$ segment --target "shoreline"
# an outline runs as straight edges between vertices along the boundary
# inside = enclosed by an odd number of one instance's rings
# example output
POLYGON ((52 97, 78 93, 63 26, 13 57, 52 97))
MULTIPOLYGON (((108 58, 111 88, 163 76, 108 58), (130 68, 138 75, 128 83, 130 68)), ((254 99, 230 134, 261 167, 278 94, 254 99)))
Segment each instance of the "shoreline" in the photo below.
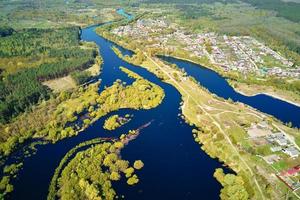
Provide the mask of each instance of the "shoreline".
POLYGON ((223 75, 219 73, 219 72, 212 69, 208 67, 204 66, 201 64, 187 58, 185 58, 177 56, 168 55, 164 55, 162 56, 167 56, 182 60, 190 62, 195 64, 200 65, 203 67, 208 68, 206 69, 212 70, 219 74, 221 76, 225 78, 226 80, 235 91, 245 96, 249 97, 253 97, 259 95, 265 95, 282 101, 286 102, 290 104, 292 104, 298 107, 300 107, 300 103, 295 102, 291 100, 289 100, 285 98, 278 95, 267 92, 259 92, 252 94, 247 94, 241 90, 238 89, 232 86, 223 75))
POLYGON ((249 97, 253 97, 259 95, 264 95, 280 100, 286 102, 290 104, 292 104, 298 107, 300 107, 300 103, 295 102, 291 100, 286 99, 283 97, 278 96, 278 95, 267 92, 259 92, 252 94, 247 94, 242 91, 238 89, 233 87, 234 90, 239 93, 245 96, 249 97))

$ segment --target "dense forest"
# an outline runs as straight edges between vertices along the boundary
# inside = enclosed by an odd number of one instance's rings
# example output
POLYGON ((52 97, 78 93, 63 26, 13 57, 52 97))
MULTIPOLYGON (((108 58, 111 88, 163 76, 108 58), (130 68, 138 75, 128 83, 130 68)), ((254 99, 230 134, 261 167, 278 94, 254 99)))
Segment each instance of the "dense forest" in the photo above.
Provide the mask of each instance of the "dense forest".
POLYGON ((0 27, 1 35, 6 33, 6 35, 10 33, 9 37, 2 37, 0 41, 0 57, 25 56, 40 53, 46 53, 56 48, 69 48, 70 46, 74 46, 78 45, 80 36, 78 27, 68 27, 70 28, 50 29, 25 29, 11 34, 12 29, 5 28, 2 32, 0 27))
MULTIPOLYGON (((0 82, 0 122, 3 123, 7 122, 10 118, 22 112, 42 99, 47 99, 51 93, 49 89, 40 83, 43 81, 64 76, 76 70, 82 70, 94 63, 94 59, 97 53, 94 49, 86 49, 80 48, 79 35, 79 27, 68 27, 70 28, 52 29, 27 29, 7 34, 7 30, 1 32, 8 36, 0 38, 0 59, 10 57, 12 60, 20 56, 33 58, 36 56, 42 56, 49 60, 49 62, 45 62, 37 67, 31 67, 24 69, 20 69, 19 71, 16 65, 16 73, 2 74, 0 82)), ((4 70, 5 72, 5 66, 0 66, 4 70)), ((79 82, 83 81, 81 77, 79 82)))
MULTIPOLYGON (((280 0, 242 0, 242 2, 246 2, 259 9, 264 9, 276 12, 278 16, 283 17, 290 20, 295 22, 299 22, 300 20, 300 5, 299 3, 291 2, 287 2, 280 0)), ((165 3, 181 5, 198 4, 209 4, 218 2, 225 3, 237 3, 240 1, 236 0, 184 0, 186 1, 178 0, 146 0, 147 3, 165 3)))
POLYGON ((276 11, 278 16, 283 17, 290 20, 295 22, 299 22, 300 20, 300 14, 299 9, 300 11, 300 5, 299 3, 291 2, 285 2, 281 0, 244 0, 242 1, 246 2, 259 9, 264 9, 274 11, 276 11))

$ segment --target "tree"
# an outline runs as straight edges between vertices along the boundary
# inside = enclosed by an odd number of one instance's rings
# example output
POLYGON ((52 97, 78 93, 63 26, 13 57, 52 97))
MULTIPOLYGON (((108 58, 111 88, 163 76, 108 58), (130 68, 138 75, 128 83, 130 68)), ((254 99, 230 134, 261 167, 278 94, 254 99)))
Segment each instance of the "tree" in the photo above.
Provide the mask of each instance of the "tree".
POLYGON ((110 175, 110 179, 114 181, 116 181, 120 179, 120 174, 117 172, 112 172, 110 175))
POLYGON ((121 142, 115 142, 114 144, 115 148, 120 149, 124 147, 124 144, 121 142))
POLYGON ((124 171, 126 178, 127 178, 131 177, 134 172, 134 168, 130 167, 128 168, 124 171))
POLYGON ((125 172, 125 171, 128 167, 129 166, 129 162, 124 160, 117 160, 115 164, 117 167, 119 171, 125 172))
POLYGON ((242 178, 242 177, 234 175, 235 174, 224 174, 223 169, 219 168, 215 170, 214 177, 221 183, 224 188, 221 191, 221 196, 220 194, 221 199, 227 200, 247 200, 249 197, 249 195, 245 187, 244 186, 244 182, 242 178))
POLYGON ((134 168, 138 170, 142 168, 144 165, 144 163, 140 160, 138 160, 134 162, 134 168))
POLYGON ((139 182, 139 180, 137 176, 138 175, 134 175, 128 179, 127 182, 128 185, 133 185, 139 182))

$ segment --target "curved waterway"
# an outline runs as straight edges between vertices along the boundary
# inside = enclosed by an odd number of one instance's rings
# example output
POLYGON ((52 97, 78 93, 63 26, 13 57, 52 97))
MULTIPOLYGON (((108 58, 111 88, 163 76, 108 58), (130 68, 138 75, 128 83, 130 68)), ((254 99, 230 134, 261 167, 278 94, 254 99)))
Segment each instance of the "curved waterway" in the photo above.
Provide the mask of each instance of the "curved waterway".
POLYGON ((123 109, 112 113, 100 119, 76 136, 62 140, 54 144, 38 145, 36 154, 24 159, 24 163, 23 168, 20 172, 18 178, 13 180, 14 190, 9 199, 46 199, 48 192, 48 187, 55 170, 61 160, 68 151, 78 144, 82 142, 101 137, 118 137, 121 133, 126 133, 131 129, 135 129, 148 122, 154 120, 149 127, 143 129, 138 137, 127 145, 121 152, 122 157, 132 163, 137 159, 141 159, 145 165, 143 169, 137 172, 140 182, 134 186, 128 186, 124 180, 114 183, 114 187, 119 195, 125 195, 125 199, 152 199, 199 199, 199 197, 206 199, 218 199, 221 186, 213 177, 214 170, 223 165, 216 160, 209 157, 194 140, 192 134, 192 127, 183 122, 179 116, 178 118, 181 97, 178 91, 172 86, 162 82, 155 76, 144 69, 130 64, 120 59, 111 49, 114 44, 97 35, 94 30, 95 27, 90 27, 82 30, 82 40, 95 42, 100 48, 101 55, 104 59, 103 70, 99 77, 102 81, 99 91, 103 91, 104 86, 110 86, 117 78, 130 84, 133 80, 128 78, 126 74, 119 70, 119 66, 124 66, 163 88, 165 92, 165 97, 162 103, 158 107, 148 110, 141 110, 123 109), (102 129, 104 120, 114 114, 133 114, 134 116, 132 120, 120 128, 112 132, 102 129))
POLYGON ((202 86, 206 88, 212 93, 216 94, 216 95, 225 99, 231 98, 232 100, 244 103, 258 110, 271 115, 285 123, 292 122, 293 127, 300 127, 300 107, 282 100, 274 98, 270 96, 262 94, 257 95, 253 96, 246 96, 239 93, 234 90, 228 83, 225 78, 221 76, 217 73, 200 65, 190 62, 171 57, 161 56, 159 57, 167 62, 175 64, 179 67, 184 69, 187 73, 195 78, 202 86))

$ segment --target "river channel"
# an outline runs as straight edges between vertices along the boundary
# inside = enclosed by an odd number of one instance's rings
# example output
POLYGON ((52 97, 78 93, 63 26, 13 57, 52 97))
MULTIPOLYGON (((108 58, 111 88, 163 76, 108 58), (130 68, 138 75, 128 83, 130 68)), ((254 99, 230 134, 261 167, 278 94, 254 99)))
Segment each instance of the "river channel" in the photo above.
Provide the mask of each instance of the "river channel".
MULTIPOLYGON (((138 137, 127 145, 121 152, 122 158, 128 160, 132 163, 136 160, 141 159, 145 165, 143 169, 138 174, 140 181, 136 186, 128 186, 124 181, 113 185, 119 195, 125 195, 125 199, 198 199, 200 196, 206 199, 218 199, 221 186, 213 177, 214 170, 223 164, 209 157, 194 140, 192 134, 192 127, 186 124, 178 115, 181 111, 179 110, 181 98, 180 94, 174 87, 163 82, 154 75, 140 67, 134 66, 122 60, 113 52, 111 48, 114 44, 97 35, 94 31, 95 27, 90 27, 82 30, 82 40, 95 42, 99 46, 101 54, 104 60, 103 69, 100 76, 101 84, 99 88, 99 92, 103 91, 104 86, 110 86, 116 79, 120 79, 130 85, 133 80, 120 70, 118 66, 123 66, 137 73, 152 82, 162 87, 165 92, 165 97, 162 103, 158 107, 148 110, 138 110, 124 109, 111 113, 107 116, 101 118, 77 136, 65 139, 54 144, 38 145, 36 154, 24 159, 23 169, 19 173, 18 178, 13 181, 14 189, 9 199, 46 199, 48 191, 48 187, 54 172, 60 161, 67 152, 79 143, 100 137, 115 137, 127 132, 131 129, 135 129, 149 121, 154 120, 149 127, 143 129, 138 137), (123 115, 128 113, 135 115, 129 123, 118 129, 112 132, 103 129, 102 127, 105 119, 111 115, 116 114, 123 115)), ((119 47, 123 53, 130 54, 130 52, 119 47)))
MULTIPOLYGON (((181 96, 177 90, 172 86, 163 82, 154 75, 143 68, 130 64, 119 58, 111 49, 115 44, 103 38, 95 33, 96 25, 82 30, 81 36, 82 40, 94 42, 98 45, 102 57, 104 61, 103 69, 99 77, 101 81, 99 92, 103 91, 104 86, 111 86, 116 79, 120 79, 130 85, 133 80, 120 70, 118 66, 124 66, 163 88, 165 92, 165 97, 162 103, 158 107, 148 110, 142 110, 122 109, 101 118, 76 136, 62 140, 54 144, 38 145, 36 154, 23 159, 24 165, 17 178, 13 180, 14 190, 8 199, 47 199, 49 184, 56 168, 61 160, 67 152, 79 143, 101 137, 117 137, 152 120, 151 125, 141 131, 140 135, 121 151, 122 158, 128 160, 132 163, 139 159, 143 161, 145 165, 143 169, 137 173, 141 182, 134 186, 128 186, 123 180, 113 185, 118 195, 124 195, 126 199, 200 199, 218 199, 221 186, 213 177, 214 170, 219 167, 223 167, 221 163, 207 155, 194 140, 192 134, 192 127, 188 125, 179 117, 181 96), (103 129, 104 120, 114 114, 124 115, 133 114, 133 119, 128 123, 112 132, 103 129)), ((228 84, 225 79, 213 71, 192 63, 168 57, 162 58, 185 69, 188 74, 193 76, 205 87, 210 91, 223 98, 228 98, 245 103, 261 111, 274 116, 284 122, 292 122, 294 126, 300 127, 300 108, 286 102, 264 95, 259 95, 252 97, 246 97, 234 91, 228 84)), ((133 54, 128 50, 118 47, 124 54, 133 54)))

